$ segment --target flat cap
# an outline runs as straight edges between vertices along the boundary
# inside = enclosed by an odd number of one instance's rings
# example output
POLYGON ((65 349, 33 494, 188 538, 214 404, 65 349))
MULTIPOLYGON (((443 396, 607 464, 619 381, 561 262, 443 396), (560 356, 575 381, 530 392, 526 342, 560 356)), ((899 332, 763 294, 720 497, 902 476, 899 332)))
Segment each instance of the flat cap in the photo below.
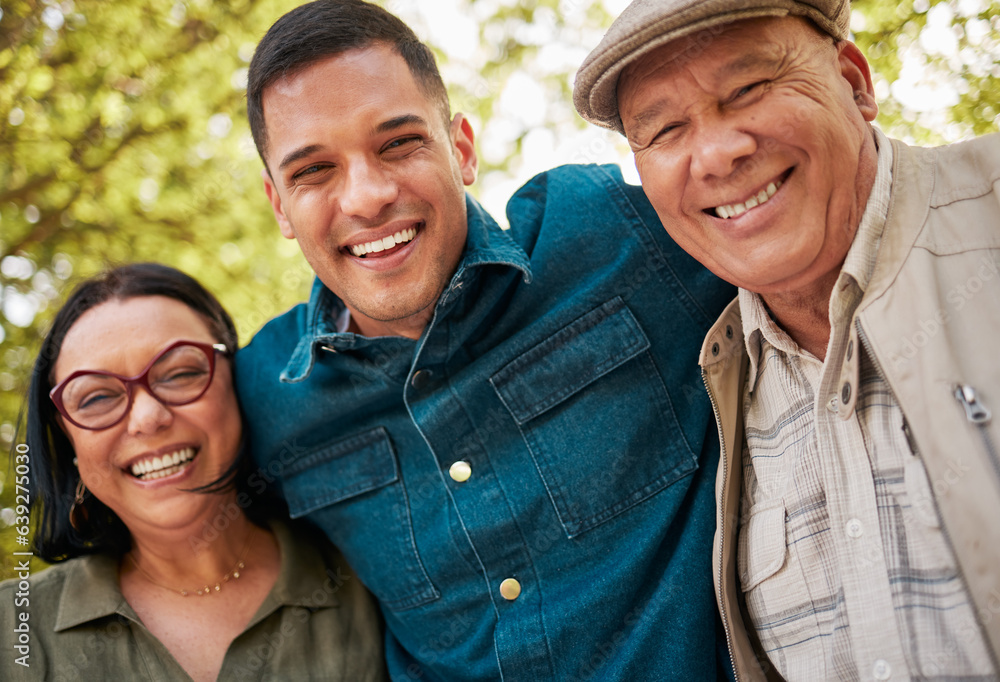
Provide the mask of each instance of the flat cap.
POLYGON ((850 0, 634 0, 614 22, 600 43, 585 59, 576 76, 573 99, 577 110, 583 118, 597 125, 624 133, 617 102, 617 86, 621 72, 627 65, 655 49, 679 38, 693 34, 691 48, 699 46, 698 36, 711 40, 713 28, 739 20, 771 16, 799 15, 809 18, 820 28, 839 40, 849 36, 850 0))

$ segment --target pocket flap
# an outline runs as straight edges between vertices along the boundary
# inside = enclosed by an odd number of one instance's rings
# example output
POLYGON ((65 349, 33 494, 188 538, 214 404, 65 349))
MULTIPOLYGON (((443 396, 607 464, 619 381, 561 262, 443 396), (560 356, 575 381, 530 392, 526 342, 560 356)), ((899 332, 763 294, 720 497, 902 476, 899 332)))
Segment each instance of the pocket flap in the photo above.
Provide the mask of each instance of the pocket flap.
POLYGON ((784 564, 787 551, 784 501, 780 499, 762 502, 752 507, 746 521, 741 527, 739 536, 738 557, 739 575, 743 591, 747 592, 764 580, 775 574, 784 564))
POLYGON ((649 340, 621 297, 616 297, 569 324, 516 358, 491 377, 490 381, 518 424, 523 424, 537 417, 612 370, 649 348, 649 340))
POLYGON ((317 509, 382 487, 397 480, 399 475, 396 460, 389 436, 382 426, 354 436, 324 445, 302 454, 285 467, 284 490, 292 519, 301 517, 317 509))

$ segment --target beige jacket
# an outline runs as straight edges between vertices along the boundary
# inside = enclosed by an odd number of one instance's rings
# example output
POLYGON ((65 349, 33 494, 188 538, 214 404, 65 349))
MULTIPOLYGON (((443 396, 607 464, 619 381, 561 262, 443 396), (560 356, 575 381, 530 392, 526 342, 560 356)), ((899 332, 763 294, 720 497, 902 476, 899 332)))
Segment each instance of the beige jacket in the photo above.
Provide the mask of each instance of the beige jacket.
MULTIPOLYGON (((876 361, 911 427, 912 445, 925 464, 940 515, 997 666, 1000 641, 1000 337, 1000 135, 993 135, 937 149, 914 148, 893 140, 893 184, 888 216, 872 279, 855 315, 859 337, 876 361)), ((755 680, 777 676, 757 657, 742 616, 736 561, 743 431, 741 397, 748 364, 738 304, 735 300, 711 329, 702 348, 700 362, 718 422, 722 451, 716 486, 718 524, 713 551, 717 596, 738 680, 755 680)))

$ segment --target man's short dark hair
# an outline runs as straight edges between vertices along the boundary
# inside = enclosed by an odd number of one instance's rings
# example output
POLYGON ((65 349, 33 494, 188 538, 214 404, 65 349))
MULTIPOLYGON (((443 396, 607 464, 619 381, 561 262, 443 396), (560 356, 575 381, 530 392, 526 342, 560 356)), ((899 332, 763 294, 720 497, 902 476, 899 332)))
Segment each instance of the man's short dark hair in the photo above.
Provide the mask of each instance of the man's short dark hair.
POLYGON ((380 7, 361 0, 317 0, 288 12, 272 26, 258 45, 249 67, 247 93, 248 119, 257 150, 263 160, 268 141, 262 103, 264 91, 277 79, 288 76, 317 62, 350 50, 366 48, 377 43, 383 43, 391 47, 403 58, 415 80, 429 99, 437 101, 446 122, 451 118, 447 92, 430 49, 420 41, 410 28, 397 17, 380 7))

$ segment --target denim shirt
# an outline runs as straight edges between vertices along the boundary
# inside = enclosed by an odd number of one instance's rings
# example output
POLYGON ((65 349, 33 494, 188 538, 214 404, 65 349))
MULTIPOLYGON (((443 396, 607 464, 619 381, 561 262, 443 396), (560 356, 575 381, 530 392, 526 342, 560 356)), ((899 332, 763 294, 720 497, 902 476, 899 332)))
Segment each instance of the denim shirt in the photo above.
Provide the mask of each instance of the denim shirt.
POLYGON ((511 230, 503 231, 475 201, 467 197, 468 235, 464 253, 420 340, 338 333, 334 323, 344 304, 317 280, 310 301, 269 322, 237 357, 237 382, 257 469, 250 483, 256 487, 279 486, 293 517, 305 517, 326 532, 380 602, 387 626, 385 648, 392 680, 599 680, 716 679, 716 606, 710 561, 715 519, 713 488, 718 455, 716 430, 697 364, 700 340, 734 293, 671 242, 640 188, 626 185, 617 167, 567 166, 539 175, 518 191, 507 207, 511 230), (464 480, 454 463, 465 462, 472 473, 464 480))

